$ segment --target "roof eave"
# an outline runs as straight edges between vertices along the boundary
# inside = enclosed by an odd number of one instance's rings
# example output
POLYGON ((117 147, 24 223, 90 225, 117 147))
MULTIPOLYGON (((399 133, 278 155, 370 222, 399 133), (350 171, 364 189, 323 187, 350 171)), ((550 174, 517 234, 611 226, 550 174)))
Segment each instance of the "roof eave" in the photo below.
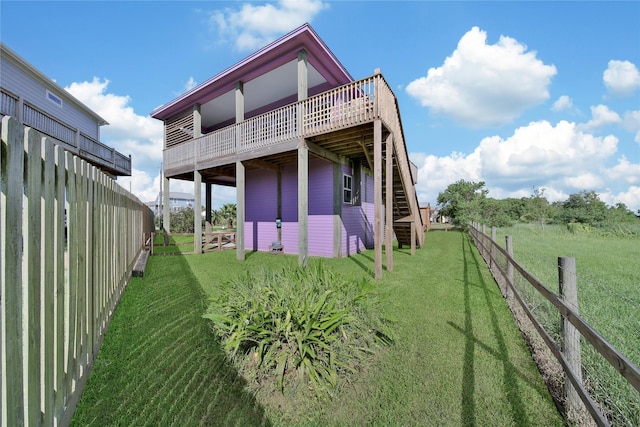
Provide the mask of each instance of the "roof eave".
POLYGON ((336 83, 343 84, 353 81, 353 78, 308 23, 306 23, 287 34, 255 52, 242 60, 166 104, 156 109, 151 113, 151 117, 162 120, 167 119, 209 95, 214 85, 219 84, 225 87, 238 81, 242 81, 256 70, 266 68, 270 62, 284 55, 291 55, 291 52, 306 48, 309 52, 310 61, 323 75, 327 74, 333 77, 336 83), (296 41, 300 41, 292 46, 287 46, 296 41))

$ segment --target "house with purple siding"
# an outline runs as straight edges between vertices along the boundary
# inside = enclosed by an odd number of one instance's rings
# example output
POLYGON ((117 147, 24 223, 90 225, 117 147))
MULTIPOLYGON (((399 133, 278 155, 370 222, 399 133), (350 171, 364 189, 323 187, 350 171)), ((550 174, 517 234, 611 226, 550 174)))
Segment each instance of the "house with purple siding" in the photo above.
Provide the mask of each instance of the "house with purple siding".
MULTIPOLYGON (((237 196, 236 247, 238 260, 244 259, 246 251, 271 251, 274 242, 280 243, 285 254, 297 254, 301 265, 306 265, 308 256, 344 257, 369 248, 375 249, 376 278, 382 275, 382 249, 385 245, 387 271, 393 269, 392 247, 394 238, 400 247, 409 246, 412 252, 423 244, 423 226, 415 190, 416 170, 408 158, 397 99, 379 70, 369 77, 355 81, 310 25, 305 24, 152 112, 152 117, 163 121, 165 130, 163 159, 165 194, 169 194, 171 179, 194 181, 195 205, 206 205, 205 212, 210 212, 212 184, 236 187, 237 196), (200 200, 204 184, 205 201, 200 200)), ((195 233, 194 252, 202 252, 202 234, 195 233)), ((169 212, 166 208, 163 213, 166 231, 170 232, 169 212)), ((195 230, 203 230, 202 217, 195 214, 195 230)))

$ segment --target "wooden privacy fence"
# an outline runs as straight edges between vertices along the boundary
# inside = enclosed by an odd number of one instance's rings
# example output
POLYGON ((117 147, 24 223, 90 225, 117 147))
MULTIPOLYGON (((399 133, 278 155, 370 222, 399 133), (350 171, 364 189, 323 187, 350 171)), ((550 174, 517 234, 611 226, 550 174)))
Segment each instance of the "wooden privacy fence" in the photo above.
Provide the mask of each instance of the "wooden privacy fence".
POLYGON ((151 210, 95 167, 66 151, 50 139, 6 116, 2 119, 0 153, 0 336, 1 378, 0 401, 3 426, 68 425, 78 401, 117 303, 131 275, 132 268, 144 244, 143 234, 153 231, 153 215, 151 210))
POLYGON ((567 411, 580 410, 582 403, 598 426, 608 426, 609 422, 582 381, 581 351, 580 346, 581 340, 589 344, 636 390, 640 393, 640 370, 579 316, 576 282, 575 259, 559 257, 558 264, 560 296, 555 294, 514 260, 511 236, 506 236, 506 250, 496 243, 496 227, 492 228, 490 238, 485 232, 485 227, 473 222, 470 227, 470 234, 475 244, 488 266, 505 297, 511 304, 515 302, 527 317, 563 370, 565 378, 564 395, 567 411), (530 294, 535 294, 548 302, 556 311, 556 318, 561 334, 559 338, 560 344, 553 337, 554 331, 534 313, 532 306, 536 304, 530 294), (526 286, 516 286, 516 282, 524 282, 526 286))

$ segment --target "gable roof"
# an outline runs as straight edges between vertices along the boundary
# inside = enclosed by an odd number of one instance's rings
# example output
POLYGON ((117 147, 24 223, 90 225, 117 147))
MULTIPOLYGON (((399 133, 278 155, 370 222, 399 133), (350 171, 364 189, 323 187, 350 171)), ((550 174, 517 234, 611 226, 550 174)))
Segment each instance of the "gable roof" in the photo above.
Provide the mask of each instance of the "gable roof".
MULTIPOLYGON (((283 75, 283 70, 292 68, 287 64, 297 61, 298 52, 302 49, 307 50, 307 59, 310 66, 310 77, 309 90, 314 83, 318 86, 322 84, 334 87, 354 81, 352 77, 308 23, 307 23, 264 47, 256 52, 164 105, 153 111, 150 116, 161 120, 165 120, 181 112, 197 103, 203 105, 234 90, 236 83, 240 81, 245 83, 269 74, 274 77, 283 75)), ((285 81, 297 92, 297 79, 279 79, 285 81)), ((264 107, 266 101, 262 101, 263 106, 255 104, 259 107, 264 107)), ((279 99, 267 99, 273 103, 279 99)), ((246 105, 249 111, 252 105, 246 105)))

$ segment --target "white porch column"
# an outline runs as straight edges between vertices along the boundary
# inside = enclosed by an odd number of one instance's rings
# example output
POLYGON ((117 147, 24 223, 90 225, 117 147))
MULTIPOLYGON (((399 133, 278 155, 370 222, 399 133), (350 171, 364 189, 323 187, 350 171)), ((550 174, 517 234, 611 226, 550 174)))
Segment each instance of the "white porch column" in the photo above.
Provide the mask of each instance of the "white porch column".
POLYGON ((298 101, 305 100, 308 96, 308 65, 307 54, 306 50, 303 49, 298 52, 298 61, 297 65, 298 75, 298 101))
POLYGON ((201 205, 202 207, 201 198, 202 187, 201 182, 201 174, 198 170, 194 170, 194 204, 193 208, 194 214, 194 254, 202 254, 202 224, 201 205))
POLYGON ((198 138, 202 136, 201 115, 201 105, 196 103, 193 107, 193 128, 194 126, 193 132, 193 136, 194 138, 198 138))
POLYGON ((298 144, 298 221, 299 265, 305 267, 308 265, 308 148, 304 140, 298 144))
MULTIPOLYGON (((245 180, 245 168, 241 161, 236 161, 236 180, 237 214, 236 223, 236 247, 237 259, 243 261, 245 260, 245 180)), ((235 101, 236 123, 244 122, 244 86, 242 81, 237 81, 235 91, 235 101)), ((242 137, 240 127, 237 127, 236 134, 236 147, 240 148, 242 137)))

